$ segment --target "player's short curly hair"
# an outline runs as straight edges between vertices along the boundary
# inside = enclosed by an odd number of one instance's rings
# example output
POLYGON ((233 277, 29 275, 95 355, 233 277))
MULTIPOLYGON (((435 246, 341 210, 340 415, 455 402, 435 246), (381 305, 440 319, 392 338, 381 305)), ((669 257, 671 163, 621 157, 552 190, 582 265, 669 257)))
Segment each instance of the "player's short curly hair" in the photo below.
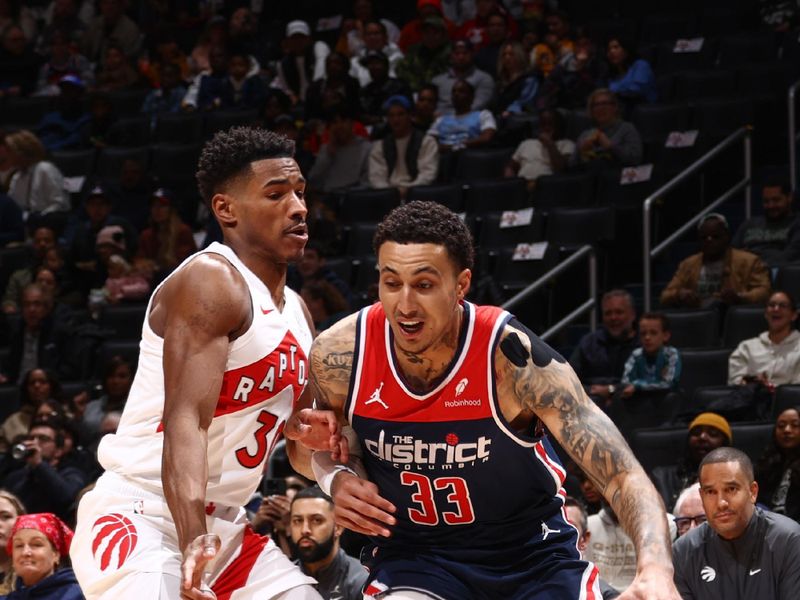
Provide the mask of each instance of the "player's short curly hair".
POLYGON ((460 270, 473 267, 474 259, 473 241, 469 229, 460 217, 444 206, 436 202, 412 201, 391 211, 378 226, 372 242, 376 255, 384 242, 392 241, 400 244, 421 243, 429 243, 445 246, 450 257, 460 270))
POLYGON ((200 194, 206 203, 210 204, 211 198, 235 177, 243 173, 255 161, 273 158, 290 158, 294 156, 295 146, 294 141, 268 130, 252 127, 241 126, 218 132, 205 144, 200 156, 196 177, 200 194))

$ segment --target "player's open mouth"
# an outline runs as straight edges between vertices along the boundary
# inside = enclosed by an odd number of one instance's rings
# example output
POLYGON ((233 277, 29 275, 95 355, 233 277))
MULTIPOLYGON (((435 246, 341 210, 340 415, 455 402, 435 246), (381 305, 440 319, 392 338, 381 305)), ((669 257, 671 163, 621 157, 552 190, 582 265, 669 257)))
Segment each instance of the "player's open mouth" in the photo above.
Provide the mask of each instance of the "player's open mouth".
POLYGON ((417 333, 422 329, 423 325, 423 321, 398 321, 398 325, 403 332, 409 335, 412 335, 417 333))

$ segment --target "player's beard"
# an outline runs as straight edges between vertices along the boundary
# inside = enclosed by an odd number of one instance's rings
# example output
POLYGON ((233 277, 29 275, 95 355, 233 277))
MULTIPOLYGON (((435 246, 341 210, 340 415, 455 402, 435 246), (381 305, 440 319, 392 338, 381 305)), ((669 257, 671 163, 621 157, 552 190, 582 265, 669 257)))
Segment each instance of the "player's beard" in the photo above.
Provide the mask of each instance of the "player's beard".
POLYGON ((306 539, 312 542, 313 546, 301 547, 290 538, 290 545, 292 546, 293 554, 304 563, 315 563, 328 557, 330 554, 335 542, 334 534, 332 533, 328 538, 319 543, 310 538, 300 538, 306 539))

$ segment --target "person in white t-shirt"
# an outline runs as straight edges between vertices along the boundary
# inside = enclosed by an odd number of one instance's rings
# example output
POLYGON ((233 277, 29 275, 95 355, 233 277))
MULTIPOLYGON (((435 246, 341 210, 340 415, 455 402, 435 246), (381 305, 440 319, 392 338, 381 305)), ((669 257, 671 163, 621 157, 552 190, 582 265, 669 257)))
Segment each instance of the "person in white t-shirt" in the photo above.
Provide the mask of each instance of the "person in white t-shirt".
POLYGON ((517 176, 526 179, 529 189, 533 189, 538 178, 544 175, 548 175, 560 172, 565 169, 575 149, 575 143, 571 140, 564 138, 565 123, 563 118, 558 111, 546 109, 539 113, 539 133, 536 139, 530 138, 521 142, 506 167, 504 175, 509 178, 517 176))

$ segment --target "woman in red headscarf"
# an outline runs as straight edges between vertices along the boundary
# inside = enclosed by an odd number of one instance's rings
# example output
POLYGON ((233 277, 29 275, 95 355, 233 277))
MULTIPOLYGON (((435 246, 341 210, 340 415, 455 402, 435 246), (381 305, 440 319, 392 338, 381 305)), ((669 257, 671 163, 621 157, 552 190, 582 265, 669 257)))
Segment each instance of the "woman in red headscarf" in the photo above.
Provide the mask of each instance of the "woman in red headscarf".
POLYGON ((19 516, 12 529, 10 538, 7 544, 7 551, 12 557, 13 572, 15 577, 14 588, 8 595, 0 597, 3 600, 85 600, 71 567, 64 564, 68 559, 73 532, 57 517, 51 513, 37 513, 19 516))

